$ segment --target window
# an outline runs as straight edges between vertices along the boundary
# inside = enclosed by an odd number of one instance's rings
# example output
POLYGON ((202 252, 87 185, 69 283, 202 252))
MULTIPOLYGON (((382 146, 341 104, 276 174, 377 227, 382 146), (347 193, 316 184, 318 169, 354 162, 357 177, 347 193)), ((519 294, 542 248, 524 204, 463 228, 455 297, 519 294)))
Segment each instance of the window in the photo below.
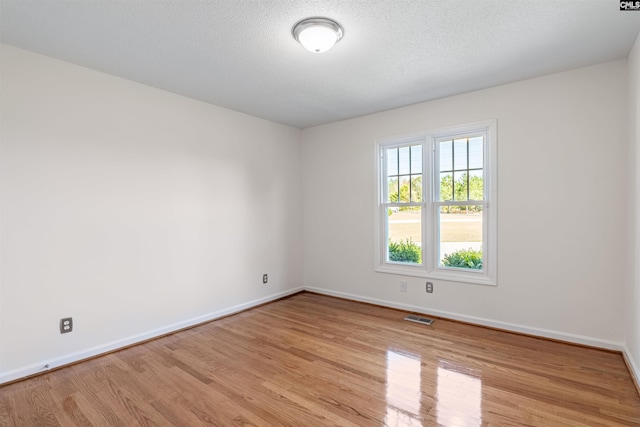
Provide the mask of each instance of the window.
POLYGON ((496 171, 496 121, 488 121, 407 137, 381 141, 376 144, 378 182, 376 216, 376 271, 446 280, 485 284, 496 284, 496 202, 497 198, 496 171))

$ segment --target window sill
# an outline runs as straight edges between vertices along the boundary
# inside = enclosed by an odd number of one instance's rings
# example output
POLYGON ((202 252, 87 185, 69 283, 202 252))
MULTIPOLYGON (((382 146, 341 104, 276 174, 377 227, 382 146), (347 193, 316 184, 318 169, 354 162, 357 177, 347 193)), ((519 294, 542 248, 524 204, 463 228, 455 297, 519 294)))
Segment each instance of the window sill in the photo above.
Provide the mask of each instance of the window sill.
POLYGON ((447 272, 443 272, 439 271, 435 272, 426 272, 422 266, 416 267, 405 265, 384 265, 376 267, 375 271, 381 273, 424 278, 436 280, 448 281, 489 286, 497 286, 497 282, 495 278, 491 278, 481 273, 469 273, 457 271, 447 272))

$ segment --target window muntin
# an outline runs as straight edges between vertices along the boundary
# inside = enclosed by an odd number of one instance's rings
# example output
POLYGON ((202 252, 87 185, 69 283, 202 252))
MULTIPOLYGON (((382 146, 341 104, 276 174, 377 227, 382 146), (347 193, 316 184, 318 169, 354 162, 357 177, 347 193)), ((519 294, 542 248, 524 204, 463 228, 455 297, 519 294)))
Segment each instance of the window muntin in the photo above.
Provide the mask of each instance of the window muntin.
POLYGON ((408 145, 385 148, 387 192, 385 194, 385 203, 397 203, 401 205, 405 203, 418 203, 422 201, 422 172, 423 166, 422 145, 408 145))
POLYGON ((376 219, 376 271, 397 274, 483 284, 496 285, 496 195, 496 121, 488 121, 404 138, 382 141, 377 143, 378 173, 378 207, 376 219))

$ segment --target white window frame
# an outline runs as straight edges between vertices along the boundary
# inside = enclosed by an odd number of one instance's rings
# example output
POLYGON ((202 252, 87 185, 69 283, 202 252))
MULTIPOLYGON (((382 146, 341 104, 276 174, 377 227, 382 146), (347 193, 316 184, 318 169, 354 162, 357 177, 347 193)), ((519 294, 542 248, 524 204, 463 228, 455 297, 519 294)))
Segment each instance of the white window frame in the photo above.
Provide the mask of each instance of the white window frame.
POLYGON ((375 145, 376 183, 374 231, 375 239, 375 271, 377 272, 439 280, 497 286, 497 120, 487 120, 479 122, 414 134, 377 140, 375 145), (485 137, 483 170, 484 190, 484 200, 480 202, 455 202, 456 205, 479 204, 483 205, 483 267, 481 271, 438 266, 439 243, 437 211, 444 203, 437 200, 439 195, 439 178, 435 180, 436 170, 439 176, 438 141, 460 138, 481 134, 485 137), (409 205, 422 207, 422 265, 387 261, 387 230, 388 206, 385 202, 387 189, 386 176, 386 165, 384 161, 384 150, 395 146, 418 145, 423 145, 423 161, 422 176, 423 194, 421 203, 413 203, 409 205))

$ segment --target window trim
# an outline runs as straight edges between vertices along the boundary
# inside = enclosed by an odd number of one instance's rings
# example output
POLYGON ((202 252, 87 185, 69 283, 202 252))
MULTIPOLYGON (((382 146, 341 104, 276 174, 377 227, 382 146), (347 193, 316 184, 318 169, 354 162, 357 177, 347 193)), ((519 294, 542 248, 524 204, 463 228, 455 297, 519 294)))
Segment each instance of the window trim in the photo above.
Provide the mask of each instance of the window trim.
POLYGON ((497 284, 497 122, 493 119, 417 133, 379 139, 375 144, 375 164, 374 257, 375 271, 383 273, 493 286, 497 284), (456 204, 483 204, 483 237, 483 268, 481 272, 467 269, 445 268, 438 266, 439 242, 436 210, 441 202, 434 199, 439 191, 436 184, 434 171, 439 167, 436 152, 436 144, 438 140, 466 137, 475 133, 486 135, 483 164, 484 200, 480 202, 474 201, 462 201, 456 204), (423 144, 422 181, 423 189, 422 203, 410 203, 422 207, 422 265, 415 265, 387 261, 387 240, 385 195, 387 191, 385 175, 386 171, 383 150, 395 146, 423 144))

